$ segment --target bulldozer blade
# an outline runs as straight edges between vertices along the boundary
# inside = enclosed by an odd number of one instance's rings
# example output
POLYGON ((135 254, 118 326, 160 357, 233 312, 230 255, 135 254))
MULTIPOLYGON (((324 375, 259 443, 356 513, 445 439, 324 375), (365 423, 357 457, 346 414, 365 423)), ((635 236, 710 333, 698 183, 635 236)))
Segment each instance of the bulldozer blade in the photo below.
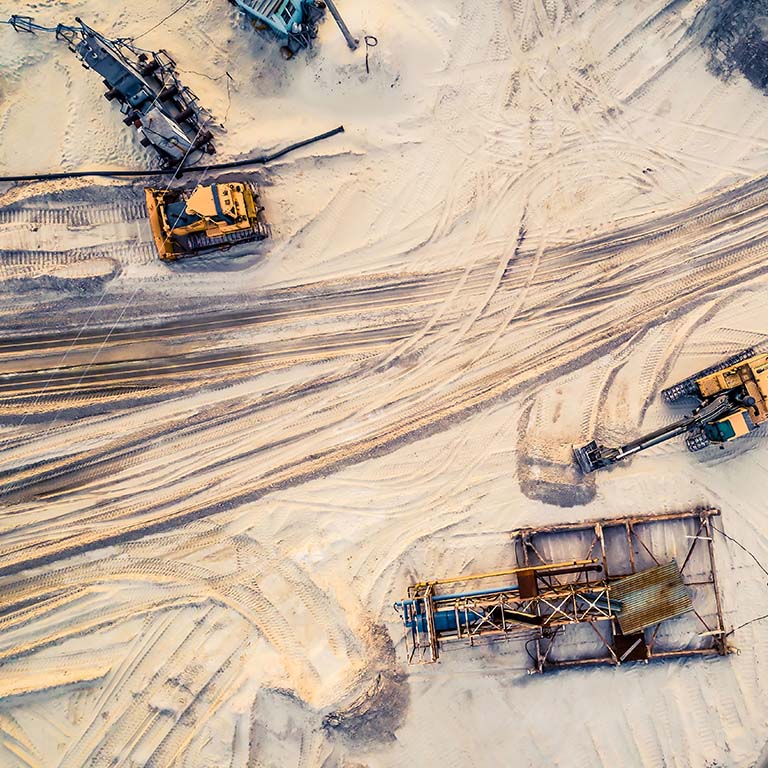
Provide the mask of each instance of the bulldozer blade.
POLYGON ((698 380, 719 371, 724 370, 755 356, 756 350, 750 347, 743 350, 738 353, 727 358, 714 365, 700 371, 682 381, 663 390, 661 394, 663 402, 673 403, 681 399, 694 397, 698 397, 698 380))
POLYGON ((158 251, 159 258, 162 260, 176 260, 177 256, 173 241, 164 229, 159 208, 160 204, 159 196, 163 192, 150 188, 145 188, 145 195, 149 221, 153 236, 154 241, 158 251))

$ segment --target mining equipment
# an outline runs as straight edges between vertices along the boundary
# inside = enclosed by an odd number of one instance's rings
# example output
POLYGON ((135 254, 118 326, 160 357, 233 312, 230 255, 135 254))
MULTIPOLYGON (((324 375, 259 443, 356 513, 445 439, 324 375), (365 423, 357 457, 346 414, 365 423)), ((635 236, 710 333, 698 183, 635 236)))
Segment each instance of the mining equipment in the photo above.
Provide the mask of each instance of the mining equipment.
POLYGON ((284 58, 289 59, 302 49, 309 48, 316 37, 318 24, 323 17, 326 5, 322 0, 230 0, 230 2, 244 12, 251 20, 255 29, 266 32, 282 43, 281 52, 284 58))
POLYGON ((141 146, 151 147, 158 155, 165 166, 181 165, 198 152, 214 154, 213 135, 206 127, 209 118, 190 89, 182 85, 176 74, 176 64, 166 51, 153 52, 138 48, 129 38, 109 39, 85 24, 78 16, 75 20, 79 26, 68 26, 63 24, 50 28, 35 24, 31 17, 13 15, 8 22, 15 30, 33 33, 40 31, 54 33, 57 39, 65 41, 87 69, 92 69, 100 75, 106 88, 105 99, 119 103, 125 125, 136 128, 141 146))
POLYGON ((729 653, 715 568, 714 545, 716 528, 711 519, 721 514, 716 509, 700 509, 682 512, 649 514, 523 529, 511 532, 516 567, 507 570, 426 581, 408 586, 407 595, 393 605, 402 621, 408 663, 436 663, 443 649, 457 641, 473 646, 501 641, 522 645, 530 662, 528 672, 541 673, 548 669, 597 664, 611 664, 729 653))
POLYGON ((264 239, 270 233, 262 218, 263 207, 259 206, 259 197, 256 189, 250 182, 237 181, 200 185, 191 190, 145 188, 146 201, 151 228, 160 259, 172 261, 186 255, 227 248, 234 245, 264 239))
POLYGON ((606 447, 593 440, 582 447, 574 447, 574 455, 581 469, 585 474, 610 465, 683 433, 688 451, 698 451, 712 444, 722 444, 750 433, 768 419, 768 354, 755 355, 755 349, 749 348, 662 391, 662 398, 667 404, 688 399, 698 402, 691 415, 619 447, 606 447))

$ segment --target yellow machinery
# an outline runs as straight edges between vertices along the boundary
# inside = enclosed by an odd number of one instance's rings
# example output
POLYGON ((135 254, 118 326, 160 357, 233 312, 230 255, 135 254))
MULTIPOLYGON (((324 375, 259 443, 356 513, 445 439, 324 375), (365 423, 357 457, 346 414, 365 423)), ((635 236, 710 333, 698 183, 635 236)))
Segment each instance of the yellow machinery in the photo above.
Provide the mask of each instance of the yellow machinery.
POLYGON ((748 434, 768 419, 768 354, 755 355, 755 349, 749 348, 663 391, 662 399, 669 404, 683 399, 698 400, 698 405, 690 416, 618 448, 602 446, 593 441, 582 447, 573 449, 575 456, 584 474, 608 466, 636 453, 678 435, 685 434, 688 450, 698 451, 713 443, 721 444, 748 434))
POLYGON ((268 226, 262 221, 258 195, 254 186, 244 181, 200 185, 192 190, 172 190, 144 188, 151 227, 160 258, 164 260, 175 260, 180 256, 229 247, 233 245, 263 239, 268 236, 268 226))

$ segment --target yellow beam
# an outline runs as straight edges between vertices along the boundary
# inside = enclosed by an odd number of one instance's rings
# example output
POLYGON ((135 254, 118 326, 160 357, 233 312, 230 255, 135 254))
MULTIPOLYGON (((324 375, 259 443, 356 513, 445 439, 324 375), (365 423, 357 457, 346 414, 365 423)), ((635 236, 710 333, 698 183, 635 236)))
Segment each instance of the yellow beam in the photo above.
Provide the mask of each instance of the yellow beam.
POLYGON ((434 587, 439 585, 497 577, 510 575, 514 575, 522 571, 534 569, 538 572, 546 572, 552 570, 569 567, 590 565, 599 562, 597 558, 585 560, 575 560, 556 563, 525 566, 509 570, 484 573, 465 576, 461 576, 426 582, 419 583, 412 585, 411 589, 416 589, 428 587, 434 587))

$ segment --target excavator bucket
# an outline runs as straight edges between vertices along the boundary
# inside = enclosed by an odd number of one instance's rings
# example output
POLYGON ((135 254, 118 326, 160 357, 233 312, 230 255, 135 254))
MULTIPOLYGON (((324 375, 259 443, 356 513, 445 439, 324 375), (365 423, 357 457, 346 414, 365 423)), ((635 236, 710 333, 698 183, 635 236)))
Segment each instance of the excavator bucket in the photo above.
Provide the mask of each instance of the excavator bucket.
POLYGON ((573 452, 581 470, 584 474, 588 474, 612 462, 605 459, 602 455, 601 447, 594 440, 581 447, 573 447, 573 452))
POLYGON ((174 242, 164 225, 161 209, 163 191, 150 188, 145 188, 145 194, 148 216, 154 240, 161 260, 176 260, 178 256, 177 250, 174 242))

